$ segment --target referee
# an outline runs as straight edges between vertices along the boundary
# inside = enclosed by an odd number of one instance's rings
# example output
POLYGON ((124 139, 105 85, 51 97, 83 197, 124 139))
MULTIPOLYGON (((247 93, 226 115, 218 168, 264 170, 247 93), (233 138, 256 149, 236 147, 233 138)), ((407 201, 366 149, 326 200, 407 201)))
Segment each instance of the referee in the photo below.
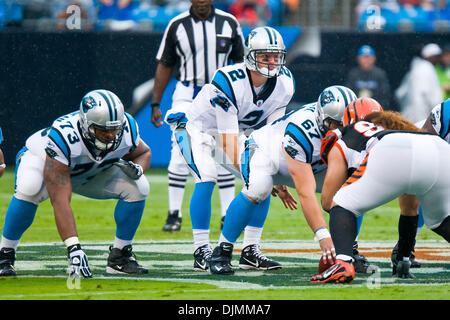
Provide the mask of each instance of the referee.
MULTIPOLYGON (((157 128, 162 125, 162 114, 159 107, 163 93, 171 77, 172 71, 176 67, 178 81, 172 97, 172 108, 182 103, 191 102, 205 83, 209 83, 217 69, 229 64, 243 61, 243 36, 238 22, 234 16, 221 10, 214 8, 211 0, 191 0, 191 10, 182 13, 172 19, 165 30, 161 44, 156 57, 158 61, 151 104, 152 110, 151 121, 157 128)), ((181 229, 182 215, 181 209, 186 181, 189 174, 188 168, 172 135, 172 144, 171 157, 168 169, 168 177, 169 185, 168 189, 169 207, 168 216, 163 231, 177 231, 181 229)), ((221 204, 222 224, 228 207, 235 195, 234 176, 218 165, 218 182, 221 204)))

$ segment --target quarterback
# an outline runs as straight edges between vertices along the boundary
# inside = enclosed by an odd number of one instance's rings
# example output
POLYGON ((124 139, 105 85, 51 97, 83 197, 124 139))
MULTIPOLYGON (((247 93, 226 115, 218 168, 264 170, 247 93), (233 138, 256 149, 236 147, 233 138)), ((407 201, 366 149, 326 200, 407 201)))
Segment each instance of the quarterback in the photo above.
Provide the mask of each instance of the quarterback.
MULTIPOLYGON (((263 225, 268 213, 271 192, 275 185, 278 193, 287 207, 295 209, 297 204, 287 190, 278 186, 287 186, 295 188, 298 194, 305 217, 309 225, 315 234, 324 255, 330 262, 334 260, 334 247, 324 219, 320 205, 315 194, 317 189, 316 176, 324 171, 325 167, 320 158, 320 147, 323 136, 326 131, 341 126, 341 121, 346 105, 356 99, 356 95, 348 88, 341 86, 331 86, 322 92, 317 102, 308 104, 253 132, 245 142, 241 157, 241 173, 244 187, 240 194, 233 200, 227 211, 224 227, 219 240, 219 245, 214 249, 210 262, 210 272, 216 274, 230 274, 235 273, 231 265, 232 251, 234 244, 246 226, 259 229, 258 240, 261 234, 263 225)), ((259 261, 244 249, 240 261, 240 268, 247 268, 252 261, 254 268, 273 269, 281 265, 268 265, 267 261, 259 261)))
POLYGON ((194 243, 194 270, 208 271, 208 261, 212 252, 209 242, 209 233, 211 214, 211 198, 217 175, 216 163, 229 165, 237 176, 239 172, 238 147, 238 137, 241 132, 269 123, 284 115, 286 107, 294 93, 294 79, 291 73, 285 66, 285 48, 282 37, 275 29, 268 27, 260 27, 251 31, 244 42, 244 62, 220 68, 216 71, 211 82, 203 87, 192 103, 193 107, 188 104, 171 110, 170 114, 166 115, 166 122, 175 126, 175 137, 184 158, 195 180, 195 188, 190 203, 190 215, 192 223, 194 243), (223 155, 221 160, 217 155, 223 155))
POLYGON ((150 149, 140 138, 137 124, 131 115, 124 112, 123 104, 115 94, 107 90, 95 90, 86 94, 81 101, 79 110, 56 119, 51 127, 37 131, 26 140, 25 147, 17 154, 15 192, 7 210, 0 245, 0 276, 12 276, 17 274, 14 268, 15 254, 21 237, 32 223, 38 206, 41 202, 49 198, 53 207, 57 230, 67 249, 69 267, 67 272, 87 278, 92 277, 87 257, 80 245, 77 233, 74 215, 70 203, 72 192, 95 199, 119 199, 115 208, 116 235, 107 260, 106 273, 144 274, 147 270, 138 264, 132 250, 132 240, 140 222, 149 190, 149 184, 143 173, 149 167, 151 155, 150 149))

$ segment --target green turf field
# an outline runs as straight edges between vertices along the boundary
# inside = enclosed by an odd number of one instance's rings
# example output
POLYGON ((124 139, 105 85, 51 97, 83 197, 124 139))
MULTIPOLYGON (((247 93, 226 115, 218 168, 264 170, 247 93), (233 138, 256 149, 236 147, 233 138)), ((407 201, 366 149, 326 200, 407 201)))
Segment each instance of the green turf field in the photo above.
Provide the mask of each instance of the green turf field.
MULTIPOLYGON (((244 271, 237 268, 241 245, 240 240, 236 245, 233 260, 236 272, 233 276, 217 276, 192 270, 193 250, 188 204, 194 186, 190 179, 186 190, 182 230, 173 234, 161 231, 167 215, 167 182, 165 170, 153 169, 146 173, 151 185, 151 190, 142 221, 135 238, 134 250, 140 263, 149 269, 149 274, 140 277, 132 276, 114 276, 106 274, 105 267, 108 249, 114 238, 115 226, 113 216, 115 201, 103 201, 93 200, 74 194, 72 200, 80 240, 89 260, 90 267, 94 274, 94 279, 68 279, 65 272, 67 265, 66 250, 59 238, 55 225, 51 206, 48 200, 40 205, 34 223, 24 235, 17 253, 16 269, 19 275, 15 278, 0 278, 0 300, 71 299, 110 299, 119 300, 136 299, 159 300, 282 300, 339 299, 349 300, 362 299, 404 300, 419 299, 448 300, 450 296, 450 245, 425 227, 419 235, 416 246, 417 259, 423 264, 421 269, 411 269, 416 276, 414 280, 392 279, 389 256, 397 236, 398 207, 396 201, 372 211, 366 215, 360 234, 360 250, 371 262, 379 267, 379 271, 373 275, 358 275, 350 285, 311 285, 308 281, 310 276, 316 274, 320 251, 301 212, 288 212, 277 198, 273 198, 270 211, 263 234, 263 252, 283 264, 283 269, 272 271, 244 271)), ((0 228, 2 228, 7 207, 13 192, 14 179, 13 172, 10 168, 0 180, 0 228)), ((218 195, 215 190, 213 197, 213 208, 210 238, 214 246, 219 236, 220 209, 218 195)), ((240 189, 239 183, 235 191, 240 189)))

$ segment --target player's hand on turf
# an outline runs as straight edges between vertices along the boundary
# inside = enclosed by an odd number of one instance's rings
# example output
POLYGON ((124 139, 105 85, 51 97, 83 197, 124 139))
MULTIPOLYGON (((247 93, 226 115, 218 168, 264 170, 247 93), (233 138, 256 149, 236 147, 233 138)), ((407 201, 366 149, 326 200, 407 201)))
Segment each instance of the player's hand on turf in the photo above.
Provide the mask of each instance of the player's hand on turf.
POLYGON ((81 248, 80 244, 75 244, 67 248, 68 252, 68 256, 69 266, 68 273, 72 276, 81 276, 85 278, 91 278, 92 274, 88 265, 88 260, 86 255, 81 248))
POLYGON ((159 108, 160 107, 153 107, 152 110, 151 120, 152 124, 156 127, 160 127, 163 123, 162 118, 162 114, 159 108))
POLYGON ((118 166, 128 177, 134 180, 138 179, 142 176, 143 172, 142 166, 131 161, 126 161, 122 159, 118 160, 120 161, 114 163, 114 165, 118 166))
POLYGON ((322 239, 319 243, 322 251, 322 259, 326 259, 332 266, 335 263, 336 259, 336 253, 334 245, 331 237, 330 237, 322 239))
POLYGON ((290 192, 287 186, 275 186, 272 191, 272 195, 275 197, 279 197, 283 203, 286 209, 295 210, 297 209, 297 202, 290 192))

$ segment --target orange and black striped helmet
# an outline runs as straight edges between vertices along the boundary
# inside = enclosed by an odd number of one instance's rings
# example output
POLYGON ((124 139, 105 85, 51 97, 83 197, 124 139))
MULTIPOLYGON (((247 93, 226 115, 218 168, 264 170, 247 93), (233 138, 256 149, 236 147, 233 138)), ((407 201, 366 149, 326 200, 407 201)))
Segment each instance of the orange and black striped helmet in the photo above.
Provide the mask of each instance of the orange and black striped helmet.
POLYGON ((374 112, 382 112, 383 110, 382 106, 373 98, 358 98, 349 104, 344 111, 343 120, 343 125, 346 126, 354 123, 358 121, 362 120, 368 115, 374 112))

